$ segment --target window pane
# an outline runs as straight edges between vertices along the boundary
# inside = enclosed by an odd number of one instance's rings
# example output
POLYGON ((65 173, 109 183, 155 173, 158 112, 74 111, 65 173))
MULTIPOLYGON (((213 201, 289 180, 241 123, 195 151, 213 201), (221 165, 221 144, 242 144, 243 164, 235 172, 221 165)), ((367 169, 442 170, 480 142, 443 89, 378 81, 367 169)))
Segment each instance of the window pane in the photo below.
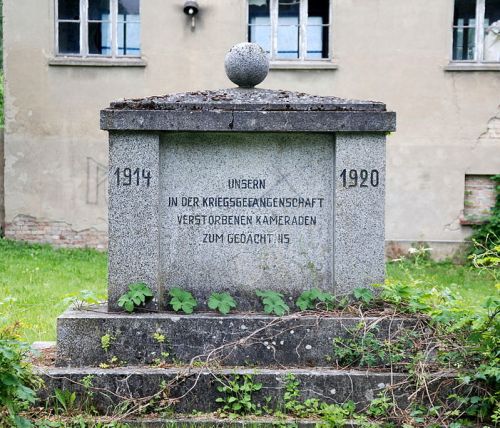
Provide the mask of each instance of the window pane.
MULTIPOLYGON (((329 57, 329 46, 328 42, 329 38, 329 26, 324 26, 308 25, 307 30, 307 59, 320 59, 329 57)), ((314 22, 310 17, 309 22, 314 22)))
POLYGON ((88 36, 89 52, 90 54, 111 55, 111 44, 110 33, 111 27, 110 23, 102 22, 104 23, 92 23, 92 22, 88 24, 88 36))
POLYGON ((58 0, 58 19, 73 20, 80 20, 80 0, 58 0))
POLYGON ((256 18, 256 25, 250 26, 249 31, 249 41, 255 43, 259 45, 269 54, 271 50, 271 25, 262 25, 265 23, 269 24, 269 18, 256 18))
POLYGON ((140 7, 139 4, 139 0, 119 0, 118 3, 118 14, 121 15, 134 15, 139 16, 140 12, 139 11, 140 7))
POLYGON ((308 5, 308 16, 307 39, 307 58, 314 59, 329 58, 329 28, 327 24, 329 24, 329 1, 325 0, 309 0, 308 5))
POLYGON ((476 0, 455 0, 454 19, 454 26, 475 26, 476 0))
POLYGON ((108 20, 110 12, 110 0, 89 0, 88 7, 89 7, 88 12, 88 16, 89 20, 108 20))
POLYGON ((118 55, 123 56, 140 56, 140 23, 118 23, 118 55))
POLYGON ((453 60, 474 60, 475 56, 474 54, 475 48, 475 28, 455 28, 453 32, 453 38, 454 42, 453 49, 453 60))
POLYGON ((270 9, 270 0, 249 0, 249 18, 248 41, 259 44, 266 52, 270 53, 271 49, 271 32, 270 9))
POLYGON ((299 26, 300 4, 299 0, 279 0, 278 15, 278 48, 277 57, 282 58, 294 59, 299 57, 299 26))
POLYGON ((329 0, 309 0, 308 3, 308 18, 315 17, 313 18, 320 17, 321 19, 321 24, 329 24, 329 0))
POLYGON ((486 0, 485 3, 485 23, 484 21, 485 28, 484 51, 484 60, 489 61, 500 61, 500 0, 486 0))
POLYGON ((59 53, 68 54, 80 54, 80 23, 73 23, 63 22, 59 24, 59 28, 58 32, 59 40, 59 53))

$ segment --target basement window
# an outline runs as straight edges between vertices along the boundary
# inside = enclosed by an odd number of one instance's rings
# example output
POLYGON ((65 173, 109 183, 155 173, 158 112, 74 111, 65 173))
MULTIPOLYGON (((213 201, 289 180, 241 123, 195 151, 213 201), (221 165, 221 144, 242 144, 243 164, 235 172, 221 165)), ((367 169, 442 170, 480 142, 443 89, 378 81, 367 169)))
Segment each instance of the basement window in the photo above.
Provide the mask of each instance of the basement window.
POLYGON ((270 56, 271 64, 280 62, 299 63, 312 63, 331 60, 331 5, 329 0, 248 0, 249 11, 248 18, 248 40, 262 46, 270 56))
POLYGON ((464 204, 464 213, 460 224, 468 225, 483 224, 491 215, 491 211, 495 204, 496 200, 496 186, 494 180, 491 179, 489 175, 465 175, 465 181, 464 204))
POLYGON ((80 57, 93 59, 100 58, 136 58, 141 56, 140 41, 140 0, 56 0, 56 53, 61 56, 80 57))
POLYGON ((453 51, 452 55, 453 61, 458 62, 475 64, 494 63, 500 63, 500 0, 455 0, 453 27, 453 51))

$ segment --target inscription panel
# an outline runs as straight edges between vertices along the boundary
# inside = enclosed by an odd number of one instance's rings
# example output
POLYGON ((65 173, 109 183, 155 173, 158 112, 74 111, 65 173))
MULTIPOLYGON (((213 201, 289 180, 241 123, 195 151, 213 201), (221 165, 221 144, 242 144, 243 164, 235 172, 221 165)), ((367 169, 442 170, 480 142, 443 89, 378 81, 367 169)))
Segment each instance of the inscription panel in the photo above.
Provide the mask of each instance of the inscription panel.
POLYGON ((191 290, 198 296, 205 297, 213 291, 226 290, 241 298, 253 294, 256 289, 274 289, 295 297, 305 289, 315 287, 332 290, 333 278, 333 221, 334 137, 330 134, 298 134, 294 135, 266 134, 211 134, 177 133, 163 134, 160 147, 160 222, 161 226, 160 259, 161 279, 167 288, 178 286, 191 290))

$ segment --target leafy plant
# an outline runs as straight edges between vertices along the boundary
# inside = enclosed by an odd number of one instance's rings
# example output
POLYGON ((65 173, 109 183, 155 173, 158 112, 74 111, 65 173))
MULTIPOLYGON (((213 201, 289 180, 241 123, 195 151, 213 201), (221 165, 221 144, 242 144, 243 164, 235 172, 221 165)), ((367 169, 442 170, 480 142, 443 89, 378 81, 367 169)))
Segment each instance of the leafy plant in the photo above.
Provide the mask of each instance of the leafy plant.
POLYGON ((322 291, 317 288, 313 288, 313 289, 305 291, 300 295, 296 302, 297 307, 298 307, 303 311, 316 309, 321 306, 327 310, 333 309, 335 300, 334 296, 328 293, 322 291))
POLYGON ((371 400, 367 413, 372 416, 376 417, 380 417, 388 415, 388 414, 394 406, 392 401, 387 397, 385 393, 381 393, 378 397, 371 400))
POLYGON ((105 302, 106 298, 106 295, 101 293, 96 293, 90 290, 81 290, 74 293, 70 293, 66 295, 63 301, 65 305, 70 305, 74 308, 79 310, 84 308, 87 305, 96 305, 105 302))
POLYGON ((34 403, 36 398, 36 394, 35 390, 43 385, 41 379, 33 373, 31 365, 25 362, 30 348, 28 344, 18 341, 17 331, 19 330, 19 323, 0 329, 0 426, 16 426, 21 428, 31 426, 27 420, 19 415, 20 412, 27 409, 29 405, 34 403))
POLYGON ((231 309, 237 306, 235 301, 230 294, 226 292, 220 293, 213 292, 210 296, 208 302, 208 306, 210 309, 219 311, 221 314, 225 315, 229 313, 231 309))
POLYGON ((58 403, 63 409, 66 414, 73 410, 76 400, 76 393, 68 390, 62 390, 57 387, 54 391, 55 397, 58 403))
POLYGON ((187 314, 191 314, 197 306, 197 303, 191 293, 180 288, 174 288, 170 290, 169 295, 172 297, 169 302, 175 312, 181 311, 187 314))
POLYGON ((283 316, 287 312, 289 311, 289 307, 286 304, 283 299, 283 294, 274 291, 269 290, 265 291, 256 291, 256 295, 261 298, 262 303, 264 307, 264 312, 268 314, 274 314, 279 316, 283 316))
POLYGON ((109 350, 111 344, 114 339, 109 333, 106 334, 102 336, 101 337, 101 348, 107 353, 109 350))
POLYGON ((123 308, 128 312, 131 313, 137 308, 143 305, 154 296, 150 288, 144 283, 136 283, 128 285, 129 291, 120 297, 118 301, 118 305, 123 308))
POLYGON ((369 304, 373 301, 375 297, 373 292, 371 289, 365 288, 355 288, 353 292, 355 299, 359 300, 365 303, 365 304, 369 304))
POLYGON ((216 403, 221 403, 223 411, 228 413, 233 416, 235 415, 256 414, 261 413, 257 406, 252 400, 253 393, 262 389, 262 383, 254 383, 252 375, 235 375, 233 379, 227 380, 216 388, 218 391, 224 394, 224 396, 216 398, 216 403))

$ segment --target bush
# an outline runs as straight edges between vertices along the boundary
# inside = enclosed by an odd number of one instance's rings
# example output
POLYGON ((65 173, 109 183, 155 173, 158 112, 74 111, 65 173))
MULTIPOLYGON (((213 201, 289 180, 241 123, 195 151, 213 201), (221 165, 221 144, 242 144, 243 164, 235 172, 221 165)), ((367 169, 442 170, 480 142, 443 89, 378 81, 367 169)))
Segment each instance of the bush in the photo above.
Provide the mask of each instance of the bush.
POLYGON ((17 332, 19 328, 19 323, 14 324, 14 325, 0 329, 0 426, 5 427, 13 426, 16 427, 27 427, 32 426, 30 422, 18 414, 27 409, 29 405, 35 402, 36 396, 35 390, 41 386, 41 379, 33 373, 31 365, 25 361, 29 350, 29 345, 18 340, 17 332))

